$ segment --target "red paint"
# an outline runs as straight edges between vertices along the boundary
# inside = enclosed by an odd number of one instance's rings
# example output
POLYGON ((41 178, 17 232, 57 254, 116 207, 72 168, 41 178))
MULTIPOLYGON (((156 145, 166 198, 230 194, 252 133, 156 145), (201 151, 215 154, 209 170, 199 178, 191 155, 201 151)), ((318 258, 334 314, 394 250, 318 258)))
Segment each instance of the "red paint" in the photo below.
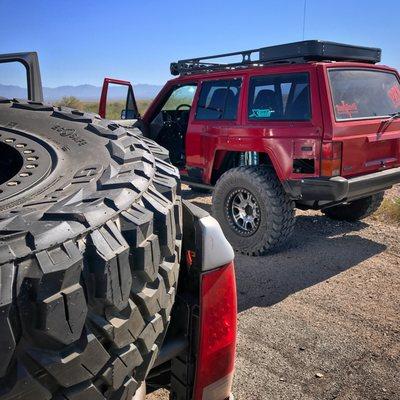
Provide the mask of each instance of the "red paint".
POLYGON ((322 131, 322 118, 318 94, 318 77, 315 65, 311 64, 297 65, 273 66, 258 68, 251 68, 241 71, 217 72, 179 77, 168 82, 143 116, 143 122, 148 125, 158 112, 160 104, 176 85, 195 82, 199 84, 192 106, 186 138, 186 159, 187 167, 197 167, 203 169, 203 183, 212 183, 212 171, 221 165, 225 155, 230 152, 255 151, 268 154, 280 179, 284 180, 291 176, 297 178, 305 175, 292 173, 294 139, 301 141, 307 140, 315 151, 313 157, 319 157, 322 131), (310 121, 256 121, 247 119, 247 102, 248 90, 247 86, 250 76, 271 74, 292 73, 309 72, 311 89, 317 96, 311 96, 313 114, 310 121), (237 121, 201 121, 195 120, 195 112, 200 91, 201 82, 208 80, 241 77, 243 81, 239 101, 237 121))
MULTIPOLYGON (((275 65, 248 68, 241 70, 222 71, 178 77, 167 82, 142 118, 143 126, 148 126, 159 111, 166 98, 177 85, 188 83, 198 83, 197 89, 191 109, 186 137, 186 167, 181 171, 184 176, 187 169, 197 167, 203 171, 202 182, 214 184, 212 180, 213 172, 221 167, 225 156, 230 152, 254 151, 268 155, 280 180, 296 179, 321 176, 321 150, 323 141, 341 142, 341 175, 347 177, 365 174, 380 170, 382 166, 381 160, 385 159, 385 168, 400 166, 400 120, 394 120, 380 138, 376 135, 383 118, 359 119, 335 121, 334 107, 338 107, 341 112, 356 118, 357 108, 356 103, 334 105, 332 101, 327 70, 331 68, 345 68, 368 69, 393 73, 399 78, 396 70, 385 66, 353 62, 310 62, 305 64, 275 65), (249 77, 272 74, 283 74, 304 72, 309 73, 312 117, 309 121, 283 121, 249 120, 247 106, 249 77), (242 84, 236 121, 195 121, 195 112, 202 82, 229 78, 242 78, 242 84), (293 158, 315 159, 315 172, 310 174, 293 173, 293 158), (312 148, 312 151, 303 154, 300 150, 303 146, 312 148)), ((400 102, 400 94, 396 86, 389 91, 388 95, 394 103, 400 102)), ((106 95, 102 93, 102 104, 106 95)))

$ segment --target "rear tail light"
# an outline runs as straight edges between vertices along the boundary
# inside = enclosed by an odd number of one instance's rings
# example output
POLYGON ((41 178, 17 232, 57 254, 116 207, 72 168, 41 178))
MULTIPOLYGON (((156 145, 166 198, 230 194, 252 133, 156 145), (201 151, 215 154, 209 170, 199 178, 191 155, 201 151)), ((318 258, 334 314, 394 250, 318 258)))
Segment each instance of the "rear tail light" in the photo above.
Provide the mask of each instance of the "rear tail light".
POLYGON ((321 176, 328 177, 339 176, 341 172, 342 160, 342 142, 334 141, 331 141, 322 143, 321 162, 321 176))
POLYGON ((237 314, 236 286, 233 261, 223 267, 202 274, 200 306, 200 333, 194 392, 194 400, 223 400, 230 397, 234 368, 236 342, 237 314))

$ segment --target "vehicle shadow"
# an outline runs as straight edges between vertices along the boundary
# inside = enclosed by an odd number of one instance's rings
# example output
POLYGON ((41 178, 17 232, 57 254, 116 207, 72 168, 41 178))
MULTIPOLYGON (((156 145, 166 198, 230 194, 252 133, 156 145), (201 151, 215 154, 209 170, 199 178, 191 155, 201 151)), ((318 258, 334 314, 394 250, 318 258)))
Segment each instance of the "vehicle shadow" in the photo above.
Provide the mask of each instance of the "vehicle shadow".
MULTIPOLYGON (((277 253, 262 257, 249 257, 237 253, 235 261, 238 296, 238 308, 239 312, 243 311, 254 306, 261 307, 268 307, 281 301, 291 294, 329 279, 355 266, 361 262, 386 250, 385 245, 363 237, 356 233, 367 227, 366 223, 362 222, 352 223, 333 221, 322 215, 299 215, 297 219, 296 228, 292 238, 286 248, 277 253)), ((210 199, 196 195, 192 202, 210 212, 210 204, 202 202, 210 199)))
POLYGON ((361 262, 385 250, 386 246, 382 244, 358 235, 357 232, 369 225, 362 222, 354 223, 338 222, 332 221, 322 215, 306 216, 302 215, 297 218, 296 228, 292 238, 285 249, 280 252, 263 257, 250 257, 237 254, 235 263, 238 293, 238 306, 239 312, 255 306, 262 307, 268 307, 281 301, 291 294, 329 279, 355 266, 361 262))

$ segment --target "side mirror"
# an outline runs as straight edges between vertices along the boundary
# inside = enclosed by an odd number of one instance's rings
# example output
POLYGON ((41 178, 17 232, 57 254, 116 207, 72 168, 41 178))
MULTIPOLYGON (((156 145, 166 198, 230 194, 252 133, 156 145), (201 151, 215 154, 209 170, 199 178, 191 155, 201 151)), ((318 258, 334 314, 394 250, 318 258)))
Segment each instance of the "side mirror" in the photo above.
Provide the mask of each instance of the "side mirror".
POLYGON ((138 117, 138 113, 135 111, 137 110, 127 109, 123 109, 121 112, 120 119, 137 119, 138 117))

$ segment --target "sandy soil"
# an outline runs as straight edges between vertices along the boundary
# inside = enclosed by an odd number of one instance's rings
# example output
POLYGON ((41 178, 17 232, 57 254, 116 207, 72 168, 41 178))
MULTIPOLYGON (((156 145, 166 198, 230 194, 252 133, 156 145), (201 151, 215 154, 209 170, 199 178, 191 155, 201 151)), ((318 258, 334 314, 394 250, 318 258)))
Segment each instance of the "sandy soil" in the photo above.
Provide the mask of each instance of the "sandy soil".
MULTIPOLYGON (((297 228, 288 248, 278 254, 257 258, 236 255, 236 270, 238 287, 239 325, 236 370, 233 392, 236 400, 277 399, 327 400, 332 399, 354 400, 363 399, 400 399, 400 226, 374 217, 354 224, 331 221, 318 212, 298 212, 297 228)), ((194 197, 192 192, 188 191, 184 195, 196 204, 209 210, 210 196, 194 197)), ((169 399, 165 391, 148 396, 149 400, 169 399)), ((400 192, 396 187, 387 195, 392 196, 400 192)))

